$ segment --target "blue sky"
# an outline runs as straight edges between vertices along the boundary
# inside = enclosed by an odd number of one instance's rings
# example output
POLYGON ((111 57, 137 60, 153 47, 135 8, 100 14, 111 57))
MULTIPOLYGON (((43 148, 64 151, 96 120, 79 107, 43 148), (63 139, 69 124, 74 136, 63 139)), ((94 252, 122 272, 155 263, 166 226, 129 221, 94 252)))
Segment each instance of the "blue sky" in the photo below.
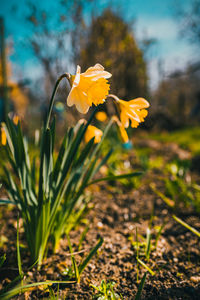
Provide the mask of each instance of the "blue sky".
MULTIPOLYGON (((179 25, 174 15, 174 6, 180 4, 186 7, 192 1, 188 0, 162 0, 164 1, 156 0, 96 0, 95 9, 96 13, 100 14, 103 9, 109 4, 117 11, 128 21, 136 20, 133 27, 137 40, 139 41, 144 37, 155 38, 157 41, 156 45, 152 47, 148 57, 148 64, 150 79, 150 84, 152 88, 156 87, 159 81, 158 63, 162 61, 162 66, 163 72, 166 76, 175 70, 180 69, 184 69, 187 64, 195 60, 195 50, 193 46, 188 43, 185 39, 181 39, 179 35, 179 25)), ((11 58, 12 60, 18 68, 16 69, 20 70, 20 65, 23 69, 23 76, 36 76, 40 71, 28 49, 22 49, 21 44, 31 32, 30 28, 28 28, 22 20, 23 20, 22 16, 26 14, 27 10, 24 4, 27 0, 16 1, 18 0, 8 0, 0 4, 0 14, 4 16, 6 27, 6 33, 8 40, 13 40, 15 52, 13 54, 11 58)), ((52 12, 56 11, 57 1, 53 0, 44 0, 42 1, 34 0, 41 7, 46 8, 52 12)))

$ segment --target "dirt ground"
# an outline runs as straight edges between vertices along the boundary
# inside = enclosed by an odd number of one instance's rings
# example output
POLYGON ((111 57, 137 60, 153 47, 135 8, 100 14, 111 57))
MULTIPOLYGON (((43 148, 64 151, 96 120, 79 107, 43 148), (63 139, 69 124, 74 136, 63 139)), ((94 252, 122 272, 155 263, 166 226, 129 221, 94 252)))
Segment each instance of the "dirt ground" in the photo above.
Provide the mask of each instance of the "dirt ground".
MULTIPOLYGON (((136 251, 133 246, 130 239, 136 241, 136 228, 139 235, 146 236, 146 231, 151 222, 152 244, 154 245, 157 227, 165 224, 158 241, 156 249, 151 250, 149 262, 143 255, 139 256, 155 273, 154 277, 143 267, 139 265, 139 281, 145 272, 148 272, 141 299, 200 299, 200 243, 199 238, 175 221, 172 217, 172 212, 189 224, 200 230, 200 218, 193 208, 182 205, 174 213, 152 190, 149 184, 154 183, 162 190, 162 184, 159 180, 163 170, 156 168, 152 168, 143 175, 141 179, 142 183, 136 190, 119 182, 110 184, 103 182, 93 187, 93 196, 92 207, 87 216, 89 223, 89 229, 82 246, 83 253, 74 254, 78 262, 97 242, 100 235, 105 240, 98 253, 90 262, 82 274, 80 284, 59 285, 59 299, 93 299, 94 291, 90 284, 99 285, 103 279, 115 282, 114 291, 125 299, 134 299, 138 288, 136 251)), ((6 253, 7 258, 1 270, 0 279, 0 288, 5 285, 18 274, 16 254, 16 228, 17 212, 3 207, 1 211, 1 236, 8 238, 1 244, 0 255, 6 253)), ((61 241, 61 246, 59 252, 53 255, 49 254, 40 272, 34 268, 27 273, 31 282, 50 280, 66 280, 64 271, 71 263, 66 238, 61 241)), ((168 162, 175 156, 186 156, 190 154, 174 145, 167 145, 163 146, 149 141, 154 150, 152 155, 163 155, 168 162)), ((37 289, 18 296, 14 299, 48 299, 49 293, 44 291, 44 288, 37 289)), ((85 226, 80 226, 77 230, 70 233, 73 250, 79 252, 77 246, 85 226)), ((26 250, 22 248, 21 253, 23 270, 27 269, 29 262, 26 250)), ((130 160, 134 167, 134 153, 130 151, 130 160)), ((23 245, 23 232, 20 231, 20 241, 23 245)), ((195 174, 199 181, 200 175, 195 174)))

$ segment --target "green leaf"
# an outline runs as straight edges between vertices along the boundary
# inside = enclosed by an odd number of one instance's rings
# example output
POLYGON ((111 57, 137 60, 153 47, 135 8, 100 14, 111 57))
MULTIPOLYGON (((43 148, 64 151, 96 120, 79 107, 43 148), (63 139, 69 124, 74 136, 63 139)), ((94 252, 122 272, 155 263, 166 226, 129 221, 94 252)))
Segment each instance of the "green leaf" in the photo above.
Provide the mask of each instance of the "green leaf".
POLYGON ((22 270, 21 257, 20 253, 19 238, 19 218, 17 218, 17 259, 19 274, 22 279, 24 275, 22 270))
POLYGON ((71 127, 66 133, 64 137, 60 148, 59 153, 57 157, 53 172, 53 181, 55 181, 57 180, 59 176, 58 176, 61 169, 61 165, 63 164, 63 158, 66 151, 67 147, 69 144, 73 136, 73 130, 71 127))
POLYGON ((103 165, 107 162, 113 151, 113 149, 112 149, 108 151, 107 155, 103 158, 94 171, 93 174, 96 174, 103 165))
POLYGON ((73 166, 74 167, 78 167, 79 165, 83 165, 85 160, 86 160, 86 158, 89 154, 91 149, 94 144, 94 136, 86 145, 83 150, 82 150, 80 155, 79 158, 75 162, 73 166))
POLYGON ((148 261, 149 259, 151 248, 151 232, 149 228, 147 228, 146 244, 146 257, 148 261))
POLYGON ((79 274, 81 274, 84 270, 91 259, 96 253, 98 249, 102 246, 103 242, 103 238, 101 236, 95 247, 93 248, 92 249, 89 253, 87 257, 85 259, 79 266, 79 274))
POLYGON ((0 205, 4 204, 7 205, 8 204, 12 204, 14 205, 17 204, 12 201, 8 199, 0 199, 0 205))
POLYGON ((4 255, 0 257, 0 267, 1 267, 6 259, 6 254, 4 254, 4 255))
POLYGON ((148 267, 143 261, 138 258, 137 257, 137 261, 150 273, 153 277, 155 274, 155 272, 148 267))
POLYGON ((43 282, 38 282, 30 284, 22 285, 24 286, 19 285, 12 289, 7 292, 3 293, 0 293, 0 298, 3 300, 8 300, 17 295, 20 293, 24 292, 31 288, 43 285, 61 284, 72 284, 76 282, 74 281, 47 281, 43 282))
POLYGON ((193 227, 189 225, 185 222, 179 218, 174 215, 172 216, 174 219, 175 220, 183 226, 192 232, 200 238, 200 232, 198 231, 193 227))
POLYGON ((140 300, 141 298, 142 291, 146 280, 146 277, 147 273, 145 273, 142 279, 138 288, 138 290, 136 295, 135 300, 140 300))
POLYGON ((175 202, 171 199, 167 197, 162 193, 158 190, 156 189, 155 184, 151 183, 153 184, 150 184, 151 189, 166 203, 169 207, 173 208, 175 206, 175 202))
POLYGON ((103 181, 108 181, 117 180, 129 178, 133 177, 140 176, 144 173, 142 172, 131 172, 133 173, 129 173, 120 175, 113 175, 98 179, 88 183, 87 186, 88 186, 95 183, 103 181))
POLYGON ((71 259, 74 272, 75 276, 76 279, 79 284, 80 279, 80 275, 79 271, 75 258, 73 254, 73 252, 70 239, 69 235, 67 235, 68 244, 71 256, 71 259))

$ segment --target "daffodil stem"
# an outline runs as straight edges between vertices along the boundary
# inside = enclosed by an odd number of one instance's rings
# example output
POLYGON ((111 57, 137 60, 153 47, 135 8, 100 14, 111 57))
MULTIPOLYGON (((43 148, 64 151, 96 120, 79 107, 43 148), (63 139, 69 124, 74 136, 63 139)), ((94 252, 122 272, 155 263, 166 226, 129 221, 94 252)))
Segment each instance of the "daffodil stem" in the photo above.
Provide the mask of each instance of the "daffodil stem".
POLYGON ((106 97, 109 98, 111 98, 115 100, 114 103, 114 108, 116 112, 117 116, 119 119, 120 121, 120 113, 119 108, 117 102, 118 104, 119 100, 118 97, 112 94, 110 94, 106 97))
POLYGON ((70 84, 70 75, 69 73, 65 73, 61 75, 56 82, 51 98, 49 106, 49 108, 46 121, 45 128, 46 130, 49 126, 49 124, 52 111, 54 103, 56 93, 58 89, 59 85, 63 78, 66 78, 69 82, 70 84))
POLYGON ((43 171, 44 153, 44 143, 45 137, 47 130, 49 127, 50 119, 54 103, 56 93, 58 89, 59 85, 63 78, 66 78, 70 83, 70 74, 68 73, 64 73, 57 79, 52 95, 49 106, 46 122, 44 123, 44 127, 41 140, 41 153, 40 172, 39 186, 38 199, 38 217, 41 213, 41 211, 43 200, 43 171))

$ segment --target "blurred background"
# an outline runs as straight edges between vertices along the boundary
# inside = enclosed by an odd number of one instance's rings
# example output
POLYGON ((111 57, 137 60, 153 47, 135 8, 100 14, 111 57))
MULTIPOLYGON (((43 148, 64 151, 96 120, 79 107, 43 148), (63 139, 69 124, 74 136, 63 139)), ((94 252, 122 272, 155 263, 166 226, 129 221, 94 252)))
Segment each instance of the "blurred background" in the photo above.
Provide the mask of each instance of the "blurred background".
MULTIPOLYGON (((200 35, 200 0, 167 0, 163 1, 155 0, 146 0, 140 1, 124 0, 46 0, 42 1, 34 0, 10 0, 1 2, 0 7, 0 45, 1 49, 0 66, 0 121, 4 121, 6 112, 17 113, 24 122, 24 127, 36 129, 44 118, 55 82, 58 76, 65 72, 75 73, 77 63, 82 67, 82 71, 98 62, 113 74, 111 81, 111 92, 118 95, 121 99, 128 100, 138 97, 145 97, 151 104, 150 112, 147 120, 142 127, 144 129, 172 131, 183 127, 198 125, 200 118, 200 61, 199 57, 200 35)), ((55 107, 55 111, 61 124, 66 119, 69 125, 78 118, 75 108, 66 108, 65 102, 68 92, 65 82, 59 92, 55 107)))

